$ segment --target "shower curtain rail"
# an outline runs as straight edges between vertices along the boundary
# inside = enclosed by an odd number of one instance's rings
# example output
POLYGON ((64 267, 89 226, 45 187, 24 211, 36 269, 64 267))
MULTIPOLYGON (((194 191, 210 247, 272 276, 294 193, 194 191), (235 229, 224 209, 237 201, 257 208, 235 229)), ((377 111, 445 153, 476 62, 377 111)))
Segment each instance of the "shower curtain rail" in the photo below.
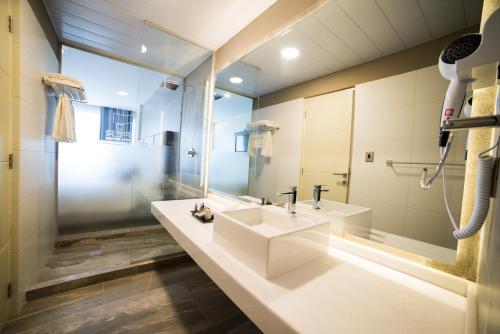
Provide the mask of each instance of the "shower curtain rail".
MULTIPOLYGON (((393 167, 395 165, 410 165, 429 166, 434 166, 438 165, 438 163, 428 162, 403 162, 390 160, 386 160, 386 166, 391 167, 393 167)), ((446 166, 465 167, 465 164, 455 163, 446 163, 446 166)))

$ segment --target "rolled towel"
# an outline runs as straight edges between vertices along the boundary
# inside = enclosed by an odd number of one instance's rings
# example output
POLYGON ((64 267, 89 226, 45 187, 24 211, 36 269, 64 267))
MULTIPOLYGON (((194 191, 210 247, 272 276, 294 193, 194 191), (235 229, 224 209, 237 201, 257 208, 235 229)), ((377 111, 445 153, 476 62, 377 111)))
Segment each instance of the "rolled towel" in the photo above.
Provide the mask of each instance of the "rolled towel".
POLYGON ((83 86, 81 82, 73 78, 57 73, 48 73, 43 76, 43 81, 47 84, 51 86, 56 85, 64 85, 69 86, 80 89, 83 89, 83 86))
POLYGON ((274 129, 278 128, 278 123, 272 120, 260 120, 258 121, 247 123, 247 129, 250 130, 260 130, 263 128, 269 128, 274 129))

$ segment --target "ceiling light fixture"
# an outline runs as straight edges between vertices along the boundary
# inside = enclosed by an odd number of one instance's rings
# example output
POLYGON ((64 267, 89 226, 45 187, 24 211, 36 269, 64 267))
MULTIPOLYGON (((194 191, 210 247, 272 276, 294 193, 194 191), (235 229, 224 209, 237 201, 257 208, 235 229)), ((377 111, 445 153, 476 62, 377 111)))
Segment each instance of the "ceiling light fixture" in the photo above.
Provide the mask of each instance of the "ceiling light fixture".
POLYGON ((235 84, 241 84, 243 81, 243 79, 239 77, 232 77, 228 80, 232 83, 235 84))
POLYGON ((146 53, 147 51, 147 47, 145 45, 141 45, 141 53, 146 53))
POLYGON ((292 47, 288 47, 283 49, 282 48, 281 53, 282 57, 286 59, 292 59, 296 58, 300 55, 300 51, 296 48, 292 47))
POLYGON ((115 94, 122 96, 128 96, 128 92, 122 91, 117 91, 117 93, 115 94))

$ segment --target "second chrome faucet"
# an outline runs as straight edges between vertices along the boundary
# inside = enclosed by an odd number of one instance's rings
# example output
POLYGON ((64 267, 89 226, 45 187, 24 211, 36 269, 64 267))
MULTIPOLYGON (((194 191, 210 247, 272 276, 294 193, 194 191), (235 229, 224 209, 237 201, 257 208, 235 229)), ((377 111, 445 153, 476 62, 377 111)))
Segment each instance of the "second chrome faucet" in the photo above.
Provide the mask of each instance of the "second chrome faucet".
MULTIPOLYGON (((291 186, 289 192, 278 193, 275 195, 280 196, 288 195, 287 207, 288 213, 295 214, 296 210, 297 196, 297 186, 291 186)), ((321 195, 322 192, 328 192, 330 189, 323 189, 324 185, 314 185, 313 194, 313 209, 320 209, 320 205, 321 195)))
POLYGON ((275 195, 279 196, 288 195, 287 211, 291 214, 295 214, 297 198, 297 187, 295 186, 291 186, 290 189, 290 191, 282 193, 278 193, 275 195))
POLYGON ((322 192, 326 192, 330 191, 327 189, 323 189, 321 188, 325 185, 314 185, 313 196, 313 208, 316 209, 320 209, 320 205, 321 195, 322 192))

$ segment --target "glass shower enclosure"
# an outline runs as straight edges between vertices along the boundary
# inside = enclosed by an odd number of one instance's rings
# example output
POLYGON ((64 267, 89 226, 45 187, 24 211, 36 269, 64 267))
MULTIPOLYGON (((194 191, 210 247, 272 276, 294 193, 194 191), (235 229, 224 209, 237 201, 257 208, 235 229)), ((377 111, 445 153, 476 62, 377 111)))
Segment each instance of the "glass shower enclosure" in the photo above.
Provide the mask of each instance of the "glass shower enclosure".
POLYGON ((59 230, 61 234, 76 233, 148 225, 157 223, 150 213, 150 201, 203 197, 205 179, 203 172, 203 147, 206 133, 208 88, 212 69, 212 56, 210 51, 174 36, 152 26, 144 24, 143 45, 148 50, 141 55, 143 64, 148 64, 148 68, 123 63, 79 50, 66 47, 63 55, 62 73, 79 78, 86 87, 89 104, 75 104, 77 143, 60 143, 58 155, 58 190, 59 230))

